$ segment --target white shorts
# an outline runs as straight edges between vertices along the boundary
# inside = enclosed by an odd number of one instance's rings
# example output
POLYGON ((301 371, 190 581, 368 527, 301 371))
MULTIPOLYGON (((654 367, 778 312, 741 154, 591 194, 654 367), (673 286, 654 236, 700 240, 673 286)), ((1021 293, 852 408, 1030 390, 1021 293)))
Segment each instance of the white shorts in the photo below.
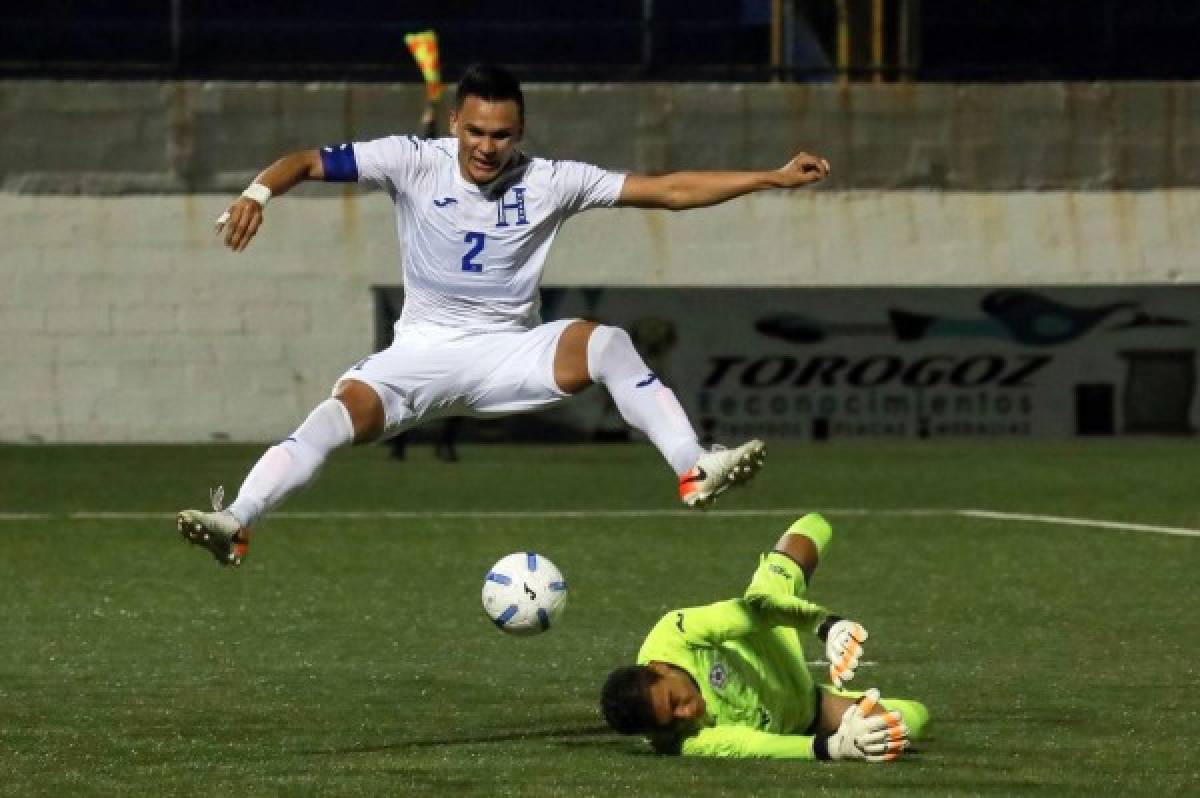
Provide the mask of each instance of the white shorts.
POLYGON ((557 388, 553 371, 555 353, 560 335, 575 319, 546 323, 529 330, 465 333, 438 326, 397 326, 393 343, 386 349, 368 357, 345 372, 335 384, 334 392, 343 381, 354 380, 367 384, 380 396, 385 412, 385 439, 428 421, 447 416, 495 417, 539 410, 571 396, 557 388))

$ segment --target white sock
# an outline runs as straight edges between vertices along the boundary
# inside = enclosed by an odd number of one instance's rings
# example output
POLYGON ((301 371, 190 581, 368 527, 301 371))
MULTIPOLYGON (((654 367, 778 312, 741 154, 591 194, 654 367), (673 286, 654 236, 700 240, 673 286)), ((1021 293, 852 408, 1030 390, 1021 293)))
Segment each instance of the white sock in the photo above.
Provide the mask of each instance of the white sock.
POLYGON ((622 329, 601 325, 592 330, 587 346, 588 368, 591 378, 607 388, 624 420, 631 426, 646 434, 678 475, 683 475, 693 467, 704 451, 691 424, 673 391, 668 388, 652 373, 634 347, 630 336, 622 329))
POLYGON ((331 451, 353 441, 353 425, 348 411, 340 400, 331 398, 318 405, 290 437, 267 450, 251 470, 240 487, 237 499, 226 509, 245 527, 254 524, 261 516, 281 503, 293 490, 309 482, 331 451))

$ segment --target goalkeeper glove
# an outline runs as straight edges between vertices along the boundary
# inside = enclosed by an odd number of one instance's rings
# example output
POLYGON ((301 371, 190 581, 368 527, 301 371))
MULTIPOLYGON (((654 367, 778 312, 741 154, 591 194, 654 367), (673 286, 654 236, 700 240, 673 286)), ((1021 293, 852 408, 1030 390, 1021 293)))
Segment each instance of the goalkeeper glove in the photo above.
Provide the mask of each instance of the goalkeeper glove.
POLYGON ((830 679, 835 686, 840 688, 853 677, 863 652, 863 644, 868 636, 866 629, 856 622, 830 615, 820 625, 817 630, 817 636, 826 643, 826 655, 830 665, 830 679))
POLYGON ((900 714, 894 711, 871 715, 879 701, 879 690, 870 688, 859 701, 845 711, 838 729, 832 735, 820 735, 814 738, 813 750, 816 758, 825 760, 860 759, 875 763, 896 760, 909 745, 908 730, 900 714))

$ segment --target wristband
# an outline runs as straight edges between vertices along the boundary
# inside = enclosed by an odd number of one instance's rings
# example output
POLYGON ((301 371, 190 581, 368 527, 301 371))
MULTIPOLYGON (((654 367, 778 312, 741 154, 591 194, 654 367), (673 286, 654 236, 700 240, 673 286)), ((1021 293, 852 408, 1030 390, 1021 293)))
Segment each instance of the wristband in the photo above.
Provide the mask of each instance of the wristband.
POLYGON ((816 636, 823 642, 827 640, 828 634, 834 624, 844 619, 842 617, 830 614, 818 625, 815 631, 816 636))
POLYGON ((252 200, 264 208, 272 197, 272 191, 266 186, 257 182, 252 182, 241 194, 241 196, 252 200))
POLYGON ((828 761, 832 758, 829 753, 828 747, 829 735, 820 734, 813 737, 813 752, 815 760, 828 761))

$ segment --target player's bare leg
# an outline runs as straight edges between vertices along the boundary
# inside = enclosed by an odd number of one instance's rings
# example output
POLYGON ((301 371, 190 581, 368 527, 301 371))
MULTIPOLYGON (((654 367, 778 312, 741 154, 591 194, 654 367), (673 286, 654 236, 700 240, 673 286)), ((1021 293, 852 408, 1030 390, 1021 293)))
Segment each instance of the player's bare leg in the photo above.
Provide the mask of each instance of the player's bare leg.
POLYGON ((318 405, 291 437, 267 450, 251 470, 240 488, 237 499, 227 508, 221 508, 218 493, 213 493, 213 511, 185 510, 177 515, 177 527, 185 541, 206 548, 222 566, 239 566, 247 553, 251 528, 255 521, 284 500, 288 494, 312 479, 318 468, 333 450, 349 443, 367 443, 381 437, 385 424, 385 413, 379 397, 369 385, 353 380, 344 380, 337 388, 335 396, 318 405))
POLYGON ((805 534, 795 533, 789 530, 780 537, 773 550, 787 556, 800 566, 804 574, 806 583, 811 584, 811 580, 819 561, 819 548, 812 538, 805 534))
POLYGON ((577 321, 566 327, 562 333, 557 344, 554 360, 554 377, 559 389, 569 394, 579 393, 592 384, 593 380, 588 368, 587 352, 588 342, 592 333, 599 325, 589 321, 577 321))
POLYGON ((710 452, 703 449, 675 394, 648 368, 624 330, 579 320, 568 326, 559 339, 554 362, 554 375, 559 388, 568 393, 577 393, 596 381, 606 386, 625 422, 645 433, 679 476, 679 496, 688 506, 704 508, 718 495, 734 485, 747 481, 762 467, 765 457, 765 446, 761 441, 753 440, 733 449, 714 447, 710 452))
POLYGON ((343 380, 336 388, 334 395, 346 407, 352 423, 354 432, 353 443, 357 445, 377 441, 382 435, 385 427, 386 419, 383 404, 375 390, 365 383, 354 380, 343 380))

